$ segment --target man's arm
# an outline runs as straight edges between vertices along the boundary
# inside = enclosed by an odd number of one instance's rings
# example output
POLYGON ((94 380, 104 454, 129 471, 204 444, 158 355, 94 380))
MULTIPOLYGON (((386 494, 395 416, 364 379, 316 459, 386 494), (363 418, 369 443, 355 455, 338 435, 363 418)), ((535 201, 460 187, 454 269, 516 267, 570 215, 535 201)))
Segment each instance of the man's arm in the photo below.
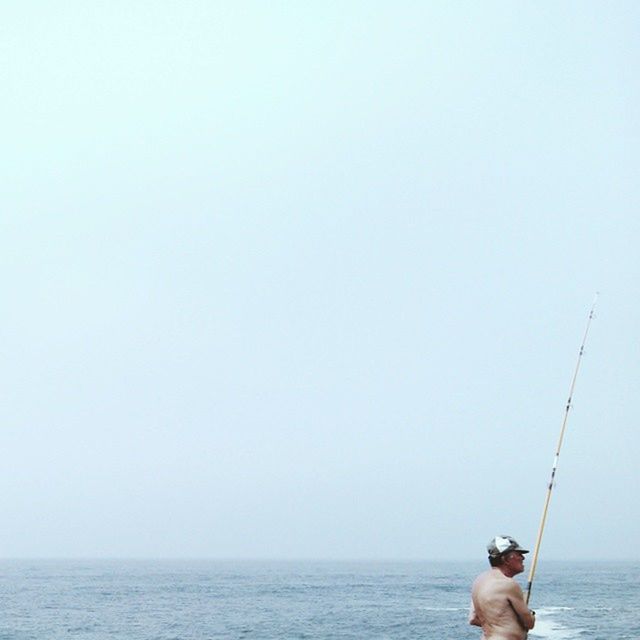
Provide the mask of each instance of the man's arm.
POLYGON ((526 603, 520 586, 514 581, 511 586, 507 595, 507 599, 521 625, 525 630, 529 630, 533 628, 535 624, 535 615, 528 607, 526 603))
POLYGON ((477 626, 481 626, 481 623, 477 615, 472 601, 470 608, 468 620, 470 625, 477 626))

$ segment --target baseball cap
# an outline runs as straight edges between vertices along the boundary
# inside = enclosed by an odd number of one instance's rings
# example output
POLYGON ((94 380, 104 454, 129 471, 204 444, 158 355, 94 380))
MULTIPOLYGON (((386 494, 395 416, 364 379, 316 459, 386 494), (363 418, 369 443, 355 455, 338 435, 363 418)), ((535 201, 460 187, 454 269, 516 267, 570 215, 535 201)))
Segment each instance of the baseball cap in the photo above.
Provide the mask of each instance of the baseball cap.
POLYGON ((522 553, 529 553, 529 550, 522 548, 516 540, 510 536, 496 536, 488 543, 487 548, 490 557, 496 558, 511 551, 518 551, 522 553))

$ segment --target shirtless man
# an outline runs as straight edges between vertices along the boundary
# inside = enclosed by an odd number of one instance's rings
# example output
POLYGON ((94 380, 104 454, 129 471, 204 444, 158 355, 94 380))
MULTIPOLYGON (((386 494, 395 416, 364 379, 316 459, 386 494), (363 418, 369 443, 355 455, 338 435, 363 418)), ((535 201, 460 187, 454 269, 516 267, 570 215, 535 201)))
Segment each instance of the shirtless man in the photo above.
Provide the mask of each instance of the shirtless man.
POLYGON ((472 601, 469 617, 469 624, 482 627, 484 640, 525 640, 528 631, 535 626, 535 613, 528 608, 521 588, 512 577, 524 571, 524 556, 529 550, 523 549, 511 536, 498 536, 491 540, 487 547, 491 569, 479 575, 472 586, 472 601))

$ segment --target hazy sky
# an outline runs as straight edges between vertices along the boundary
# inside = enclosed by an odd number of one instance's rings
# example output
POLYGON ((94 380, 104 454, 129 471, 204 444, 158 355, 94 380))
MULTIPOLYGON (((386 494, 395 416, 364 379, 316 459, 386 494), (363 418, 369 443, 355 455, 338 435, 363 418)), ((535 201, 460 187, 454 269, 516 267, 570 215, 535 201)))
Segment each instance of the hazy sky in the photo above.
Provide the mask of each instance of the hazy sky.
POLYGON ((2 60, 2 175, 0 255, 2 362, 2 425, 0 429, 0 555, 5 557, 158 556, 237 558, 483 558, 487 539, 503 532, 533 546, 573 369, 594 293, 601 291, 574 397, 542 551, 543 558, 640 558, 630 541, 640 540, 638 481, 640 158, 640 5, 635 2, 291 2, 85 1, 3 3, 0 13, 2 60))

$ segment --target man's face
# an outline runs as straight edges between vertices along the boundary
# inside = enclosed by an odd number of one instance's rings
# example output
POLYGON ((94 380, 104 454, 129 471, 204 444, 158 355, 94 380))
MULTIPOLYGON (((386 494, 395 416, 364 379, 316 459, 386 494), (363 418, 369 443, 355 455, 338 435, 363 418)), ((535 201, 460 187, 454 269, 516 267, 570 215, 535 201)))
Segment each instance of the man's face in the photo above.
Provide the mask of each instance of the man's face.
POLYGON ((524 554, 519 551, 511 551, 504 556, 504 565, 512 576, 522 573, 524 570, 524 554))

